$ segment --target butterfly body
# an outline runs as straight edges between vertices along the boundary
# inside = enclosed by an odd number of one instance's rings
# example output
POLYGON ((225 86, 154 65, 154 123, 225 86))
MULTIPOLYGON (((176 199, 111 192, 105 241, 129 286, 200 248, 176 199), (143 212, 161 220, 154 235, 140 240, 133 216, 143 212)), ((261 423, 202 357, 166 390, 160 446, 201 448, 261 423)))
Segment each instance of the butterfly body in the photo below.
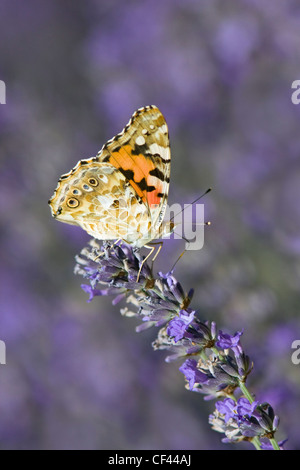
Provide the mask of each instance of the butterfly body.
POLYGON ((167 202, 170 173, 170 152, 168 130, 164 117, 156 106, 147 106, 137 110, 123 131, 105 144, 99 152, 96 157, 79 161, 71 171, 60 178, 56 189, 49 202, 53 216, 58 220, 66 223, 80 226, 93 237, 103 240, 110 240, 121 239, 134 246, 141 247, 153 240, 167 235, 173 231, 174 226, 173 222, 163 222, 167 202))

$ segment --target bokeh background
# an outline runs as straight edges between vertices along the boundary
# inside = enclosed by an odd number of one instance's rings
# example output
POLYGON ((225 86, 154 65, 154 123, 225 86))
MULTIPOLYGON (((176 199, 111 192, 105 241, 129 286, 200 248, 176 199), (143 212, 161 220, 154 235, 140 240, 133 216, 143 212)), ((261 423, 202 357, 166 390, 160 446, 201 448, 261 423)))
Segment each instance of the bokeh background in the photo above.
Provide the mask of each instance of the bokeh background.
MULTIPOLYGON (((300 338, 300 203, 300 107, 291 103, 292 82, 300 78, 299 1, 227 0, 163 0, 89 0, 78 2, 67 0, 2 0, 0 4, 0 79, 7 83, 6 105, 0 105, 0 192, 1 222, 0 339, 6 342, 7 364, 0 366, 0 448, 8 449, 232 449, 221 442, 221 435, 208 429, 208 414, 214 410, 213 402, 204 402, 201 395, 185 391, 183 375, 178 371, 179 363, 165 364, 165 353, 151 350, 156 330, 135 334, 136 320, 122 317, 109 298, 97 298, 90 304, 80 286, 82 279, 73 275, 74 257, 90 238, 80 229, 52 220, 47 203, 61 174, 69 171, 79 159, 94 156, 103 143, 122 129, 135 109, 148 104, 158 105, 168 122, 172 149, 172 173, 169 203, 189 203, 210 186, 214 189, 204 200, 206 219, 213 223, 205 232, 205 246, 200 252, 187 252, 176 267, 176 276, 186 290, 196 288, 192 306, 199 309, 200 319, 216 320, 219 328, 232 333, 244 327, 243 346, 255 363, 248 385, 260 401, 269 401, 282 419, 277 438, 288 438, 286 449, 299 449, 300 367, 291 363, 292 341, 300 338)), ((155 267, 167 271, 184 247, 182 240, 167 241, 155 267)))

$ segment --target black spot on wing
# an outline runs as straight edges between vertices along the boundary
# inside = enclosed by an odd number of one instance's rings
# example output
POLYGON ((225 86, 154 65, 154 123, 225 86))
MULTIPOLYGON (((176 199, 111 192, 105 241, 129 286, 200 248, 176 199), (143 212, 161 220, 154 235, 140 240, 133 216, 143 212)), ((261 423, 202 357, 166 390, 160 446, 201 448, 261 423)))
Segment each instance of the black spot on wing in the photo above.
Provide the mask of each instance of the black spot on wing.
POLYGON ((131 180, 135 181, 134 180, 134 173, 131 169, 125 170, 120 167, 117 169, 124 175, 126 179, 131 180))
POLYGON ((141 178, 143 179, 139 182, 136 182, 136 183, 139 187, 141 190, 142 191, 152 192, 153 191, 156 189, 154 186, 148 186, 146 182, 145 178, 141 178))
POLYGON ((164 180, 166 179, 164 175, 158 168, 156 168, 152 169, 149 173, 151 176, 155 176, 156 177, 162 181, 166 181, 164 180))
POLYGON ((141 155, 139 154, 145 155, 149 154, 149 148, 147 144, 141 145, 139 145, 135 144, 135 145, 131 152, 133 156, 134 155, 141 155))

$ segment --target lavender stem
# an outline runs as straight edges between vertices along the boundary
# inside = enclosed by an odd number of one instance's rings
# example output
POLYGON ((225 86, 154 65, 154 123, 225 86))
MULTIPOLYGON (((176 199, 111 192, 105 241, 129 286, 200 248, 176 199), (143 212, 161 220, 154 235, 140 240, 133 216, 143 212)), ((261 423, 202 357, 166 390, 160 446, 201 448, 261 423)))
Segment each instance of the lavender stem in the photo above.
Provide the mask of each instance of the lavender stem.
POLYGON ((96 296, 115 294, 114 304, 125 298, 127 306, 120 311, 124 316, 135 316, 143 321, 136 329, 138 332, 153 326, 159 327, 157 338, 153 343, 154 349, 166 349, 170 353, 166 358, 167 362, 186 359, 179 369, 185 376, 187 389, 205 395, 207 400, 212 399, 216 400, 214 412, 209 416, 209 422, 214 430, 225 434, 224 443, 238 443, 244 441, 250 441, 256 449, 282 449, 282 445, 275 440, 274 435, 278 427, 279 419, 275 414, 271 405, 255 400, 245 385, 246 380, 253 368, 252 360, 244 353, 240 339, 244 331, 239 331, 232 335, 217 330, 215 322, 201 321, 198 317, 196 311, 189 307, 192 297, 193 289, 187 294, 171 272, 154 277, 151 268, 145 263, 139 252, 126 244, 110 246, 106 241, 101 248, 94 239, 90 246, 85 248, 77 259, 75 272, 90 280, 90 285, 82 285, 83 289, 90 295, 89 301, 96 296), (95 285, 104 286, 101 290, 95 285))

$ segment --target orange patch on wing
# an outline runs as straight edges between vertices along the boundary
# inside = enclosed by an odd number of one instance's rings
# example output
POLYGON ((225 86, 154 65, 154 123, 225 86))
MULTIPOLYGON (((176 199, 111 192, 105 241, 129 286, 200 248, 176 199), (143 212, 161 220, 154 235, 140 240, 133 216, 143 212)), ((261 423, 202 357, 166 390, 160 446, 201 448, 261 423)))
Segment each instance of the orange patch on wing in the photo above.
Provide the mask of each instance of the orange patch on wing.
POLYGON ((148 176, 150 171, 155 168, 155 166, 153 162, 150 158, 145 156, 141 154, 140 154, 136 156, 136 160, 135 161, 137 166, 141 169, 142 173, 142 177, 144 177, 147 179, 148 176))
POLYGON ((122 168, 122 170, 131 170, 133 173, 133 179, 128 179, 131 185, 138 195, 142 199, 144 203, 148 202, 149 206, 159 204, 161 198, 157 196, 161 192, 162 186, 152 191, 142 190, 138 185, 138 183, 145 179, 146 184, 149 184, 149 172, 155 168, 153 161, 148 157, 142 154, 136 155, 132 154, 132 147, 129 145, 125 145, 116 152, 112 152, 110 162, 112 164, 117 168, 122 168))
POLYGON ((152 207, 152 205, 154 205, 156 206, 160 204, 162 196, 161 195, 163 191, 163 186, 161 182, 159 182, 155 189, 155 190, 152 191, 147 193, 147 199, 150 207, 152 207))

